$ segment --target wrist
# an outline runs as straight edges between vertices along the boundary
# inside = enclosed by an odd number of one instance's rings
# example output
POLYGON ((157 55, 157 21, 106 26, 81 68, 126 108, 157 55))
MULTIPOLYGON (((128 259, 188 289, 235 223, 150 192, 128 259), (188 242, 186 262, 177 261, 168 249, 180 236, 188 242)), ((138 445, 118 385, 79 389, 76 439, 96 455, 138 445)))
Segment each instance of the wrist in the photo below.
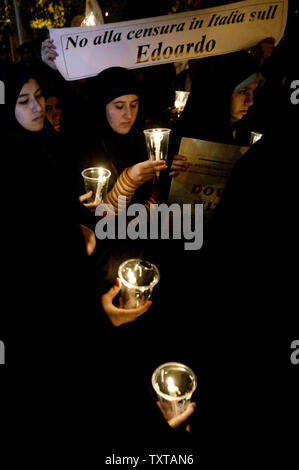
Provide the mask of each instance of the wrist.
POLYGON ((140 186, 142 184, 135 180, 134 178, 134 172, 133 168, 135 167, 129 167, 125 169, 124 172, 129 184, 136 188, 140 186))

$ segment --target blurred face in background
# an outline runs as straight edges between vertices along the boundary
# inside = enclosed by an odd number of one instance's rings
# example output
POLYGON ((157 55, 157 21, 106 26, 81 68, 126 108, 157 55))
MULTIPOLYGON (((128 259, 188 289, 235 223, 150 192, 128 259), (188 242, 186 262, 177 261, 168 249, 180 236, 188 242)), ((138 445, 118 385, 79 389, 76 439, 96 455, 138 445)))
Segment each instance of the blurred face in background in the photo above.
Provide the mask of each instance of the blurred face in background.
POLYGON ((125 95, 118 97, 106 105, 106 117, 108 122, 111 127, 116 133, 124 135, 129 133, 136 120, 138 112, 139 106, 139 99, 137 95, 125 95))
POLYGON ((18 122, 21 126, 27 130, 34 132, 40 131, 44 127, 45 109, 45 100, 41 90, 40 86, 35 79, 29 79, 29 81, 24 84, 17 99, 15 109, 15 117, 18 122))
POLYGON ((231 95, 231 115, 234 119, 239 120, 243 118, 247 113, 250 107, 254 102, 254 93, 260 82, 256 81, 251 83, 245 87, 239 90, 231 95))
POLYGON ((62 112, 62 108, 61 104, 59 100, 56 96, 52 96, 46 99, 46 116, 48 120, 57 132, 61 130, 63 119, 62 112))

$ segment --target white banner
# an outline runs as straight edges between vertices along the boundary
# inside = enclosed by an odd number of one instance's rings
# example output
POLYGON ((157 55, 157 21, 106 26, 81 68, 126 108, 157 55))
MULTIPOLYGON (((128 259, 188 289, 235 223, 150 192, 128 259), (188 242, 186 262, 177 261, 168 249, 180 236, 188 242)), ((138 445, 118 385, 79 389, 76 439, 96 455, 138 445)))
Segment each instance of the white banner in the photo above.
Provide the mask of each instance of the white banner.
POLYGON ((59 56, 56 60, 57 68, 66 80, 74 80, 97 75, 101 70, 113 66, 120 66, 128 68, 137 68, 228 53, 254 46, 265 37, 274 37, 278 43, 284 32, 287 18, 288 4, 287 0, 274 1, 266 0, 248 0, 217 7, 156 17, 116 23, 112 23, 89 27, 54 29, 50 29, 50 36, 54 41, 59 56))

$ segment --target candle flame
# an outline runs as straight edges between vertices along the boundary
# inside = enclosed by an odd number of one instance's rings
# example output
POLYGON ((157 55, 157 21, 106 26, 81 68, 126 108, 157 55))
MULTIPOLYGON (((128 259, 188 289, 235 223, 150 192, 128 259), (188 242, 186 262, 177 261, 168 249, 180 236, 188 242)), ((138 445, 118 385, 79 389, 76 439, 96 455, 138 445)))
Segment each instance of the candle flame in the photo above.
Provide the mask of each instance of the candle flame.
POLYGON ((99 169, 98 178, 98 182, 100 183, 104 183, 106 179, 105 172, 104 168, 100 167, 99 169))
POLYGON ((96 24, 96 20, 93 12, 90 12, 86 18, 85 16, 85 18, 81 24, 81 26, 95 26, 96 24))
POLYGON ((128 269, 128 279, 130 284, 134 284, 135 286, 136 282, 136 277, 131 269, 128 269))
POLYGON ((155 144, 159 144, 161 141, 163 137, 163 135, 161 131, 157 129, 153 131, 154 142, 155 144))
POLYGON ((184 96, 183 92, 179 92, 177 97, 175 101, 175 107, 177 108, 181 108, 179 107, 183 106, 184 102, 184 96))
MULTIPOLYGON (((160 145, 163 138, 163 133, 158 129, 157 129, 153 131, 153 135, 155 148, 155 158, 156 160, 160 160, 161 158, 161 145, 160 145)), ((157 177, 159 173, 160 172, 157 172, 157 177)))
POLYGON ((175 101, 174 105, 178 112, 178 116, 180 115, 184 108, 187 102, 190 92, 182 91, 176 91, 175 94, 175 101))
POLYGON ((174 394, 179 392, 179 388, 175 385, 174 379, 171 377, 170 376, 167 380, 167 384, 169 393, 173 395, 174 394))

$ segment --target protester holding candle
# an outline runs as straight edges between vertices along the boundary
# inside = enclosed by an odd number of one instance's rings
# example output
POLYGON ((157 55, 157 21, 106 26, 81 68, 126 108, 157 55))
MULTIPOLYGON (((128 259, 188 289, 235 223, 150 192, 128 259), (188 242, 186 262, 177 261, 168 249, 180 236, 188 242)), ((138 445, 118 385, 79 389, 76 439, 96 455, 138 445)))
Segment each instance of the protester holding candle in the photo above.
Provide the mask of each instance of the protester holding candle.
POLYGON ((186 158, 177 154, 181 138, 188 137, 215 142, 240 145, 250 145, 250 133, 251 129, 250 116, 250 109, 254 102, 255 96, 263 83, 262 67, 266 59, 272 54, 275 42, 273 38, 265 38, 254 49, 250 50, 253 54, 243 51, 239 51, 231 54, 215 57, 210 57, 197 61, 193 68, 191 92, 185 108, 175 125, 172 152, 174 156, 170 176, 175 176, 180 172, 185 170, 188 166, 186 158), (195 120, 194 116, 199 116, 195 120))
MULTIPOLYGON (((80 121, 78 131, 81 137, 74 150, 77 157, 77 174, 80 175, 83 170, 90 167, 103 166, 111 171, 110 186, 110 191, 105 202, 112 205, 117 214, 118 208, 118 196, 125 196, 128 205, 133 198, 149 207, 150 203, 157 203, 159 199, 159 192, 153 186, 152 181, 156 173, 167 168, 164 161, 148 161, 143 133, 143 117, 139 109, 142 96, 141 84, 135 74, 129 70, 121 67, 111 67, 102 71, 98 75, 87 80, 85 86, 87 97, 85 122, 80 121)), ((57 54, 52 39, 46 39, 42 45, 42 60, 53 69, 56 69, 55 60, 57 54)), ((94 212, 97 204, 85 203, 90 197, 90 193, 85 193, 80 196, 80 201, 84 203, 89 210, 94 212)), ((79 186, 83 192, 82 181, 78 181, 79 186)))
MULTIPOLYGON (((150 308, 150 301, 135 309, 124 310, 114 305, 113 300, 121 288, 116 286, 108 291, 102 298, 103 313, 99 294, 93 278, 93 272, 84 241, 84 234, 77 219, 77 201, 68 190, 63 170, 48 143, 47 132, 44 125, 45 115, 45 101, 37 75, 29 68, 16 64, 1 71, 0 78, 5 84, 5 104, 0 107, 0 133, 2 145, 7 148, 9 158, 3 158, 2 167, 5 177, 2 184, 3 200, 9 195, 9 203, 2 204, 2 216, 6 223, 2 241, 8 256, 2 258, 2 266, 5 276, 2 286, 7 309, 1 314, 0 321, 1 338, 5 338, 7 349, 7 368, 11 368, 16 379, 12 384, 13 410, 9 408, 10 418, 18 427, 23 441, 27 443, 25 436, 34 441, 41 450, 47 448, 49 434, 55 428, 55 444, 50 440, 51 452, 55 452, 66 431, 71 439, 79 439, 81 447, 84 439, 77 427, 79 423, 87 423, 86 408, 90 399, 94 405, 102 397, 99 390, 95 402, 91 399, 94 371, 103 357, 107 336, 112 341, 114 328, 110 325, 119 326, 133 321, 150 308), (28 426, 30 420, 32 427, 29 433, 28 426)), ((52 131, 50 138, 54 138, 56 132, 52 131)), ((87 416, 96 415, 94 410, 87 416)), ((106 403, 111 398, 105 395, 106 403)), ((137 411, 132 407, 132 415, 137 411)))
MULTIPOLYGON (((200 328, 209 343, 209 337, 218 348, 208 358, 206 367, 211 370, 208 410, 206 417, 206 434, 211 450, 215 447, 214 429, 210 425, 217 416, 219 424, 218 433, 225 438, 218 440, 222 465, 223 455, 230 444, 234 441, 234 450, 229 461, 237 465, 241 456, 248 455, 252 464, 258 459, 261 464, 274 466, 279 462, 292 465, 298 458, 297 446, 299 414, 298 399, 299 393, 298 366, 294 367, 290 359, 292 340, 298 332, 298 312, 293 307, 297 302, 297 283, 289 264, 296 265, 298 258, 298 234, 295 214, 298 209, 298 201, 296 161, 293 157, 298 141, 299 104, 292 103, 291 98, 293 90, 290 85, 298 79, 298 64, 292 60, 298 55, 298 40, 289 64, 289 73, 284 81, 282 98, 273 120, 273 126, 264 135, 234 166, 211 226, 208 249, 207 280, 218 269, 223 269, 226 274, 216 279, 212 286, 203 279, 202 289, 207 288, 209 307, 214 313, 200 328), (269 202, 269 195, 273 194, 273 181, 280 181, 279 194, 287 194, 289 198, 278 197, 273 204, 269 202), (229 383, 229 388, 223 387, 220 393, 215 393, 218 383, 229 383), (222 360, 218 362, 218 353, 221 349, 222 360), (229 312, 225 318, 221 315, 223 311, 229 312), (283 214, 282 220, 278 222, 279 214, 283 214), (225 426, 229 419, 230 427, 225 426)), ((212 466, 217 468, 216 456, 212 456, 212 466)), ((206 340, 202 336, 202 345, 206 340)))
MULTIPOLYGON (((165 161, 150 161, 147 156, 144 136, 142 132, 142 119, 139 109, 141 94, 141 86, 136 76, 129 70, 119 67, 112 67, 103 71, 97 76, 90 79, 87 87, 89 95, 88 106, 88 121, 85 135, 92 137, 88 143, 84 139, 78 162, 78 172, 88 167, 97 166, 103 166, 111 171, 110 186, 110 191, 105 201, 112 205, 117 213, 117 200, 119 196, 126 196, 128 205, 133 198, 143 203, 148 207, 150 203, 158 203, 158 192, 152 182, 156 172, 166 169, 165 161)), ((89 196, 87 194, 80 198, 82 202, 89 196)), ((92 209, 96 206, 88 204, 87 207, 92 209)))
MULTIPOLYGON (((1 72, 6 91, 5 104, 0 107, 1 140, 9 150, 10 159, 14 164, 15 170, 7 171, 7 181, 17 189, 12 195, 12 199, 22 200, 25 195, 30 204, 20 215, 21 220, 25 216, 26 226, 31 227, 27 234, 23 234, 28 246, 20 251, 20 257, 31 256, 32 269, 36 262, 35 283, 41 278, 43 286, 47 278, 52 288, 51 295, 55 300, 57 287, 59 295, 65 291, 62 297, 67 297, 68 277, 73 281, 71 298, 77 293, 80 299, 82 292, 89 292, 88 297, 93 298, 96 291, 92 278, 92 263, 87 256, 92 254, 95 246, 95 236, 90 230, 79 223, 80 216, 79 203, 69 187, 67 175, 60 158, 59 147, 55 145, 55 131, 45 124, 45 100, 38 75, 30 68, 14 63, 1 72), (78 291, 73 287, 79 283, 78 291), (43 276, 39 273, 47 271, 43 276)), ((151 303, 147 302, 142 309, 136 309, 136 317, 148 309, 151 303)), ((82 299, 76 306, 76 311, 82 303, 82 299)))
MULTIPOLYGON (((175 138, 173 153, 178 151, 181 138, 188 137, 220 143, 243 145, 249 145, 250 139, 250 131, 246 116, 254 101, 255 94, 264 82, 259 63, 244 51, 240 51, 226 56, 221 56, 204 59, 198 63, 193 77, 191 92, 186 106, 177 122, 174 130, 175 138), (198 118, 194 119, 195 114, 198 118)), ((189 165, 183 156, 175 155, 171 169, 171 176, 175 176, 189 165)))

